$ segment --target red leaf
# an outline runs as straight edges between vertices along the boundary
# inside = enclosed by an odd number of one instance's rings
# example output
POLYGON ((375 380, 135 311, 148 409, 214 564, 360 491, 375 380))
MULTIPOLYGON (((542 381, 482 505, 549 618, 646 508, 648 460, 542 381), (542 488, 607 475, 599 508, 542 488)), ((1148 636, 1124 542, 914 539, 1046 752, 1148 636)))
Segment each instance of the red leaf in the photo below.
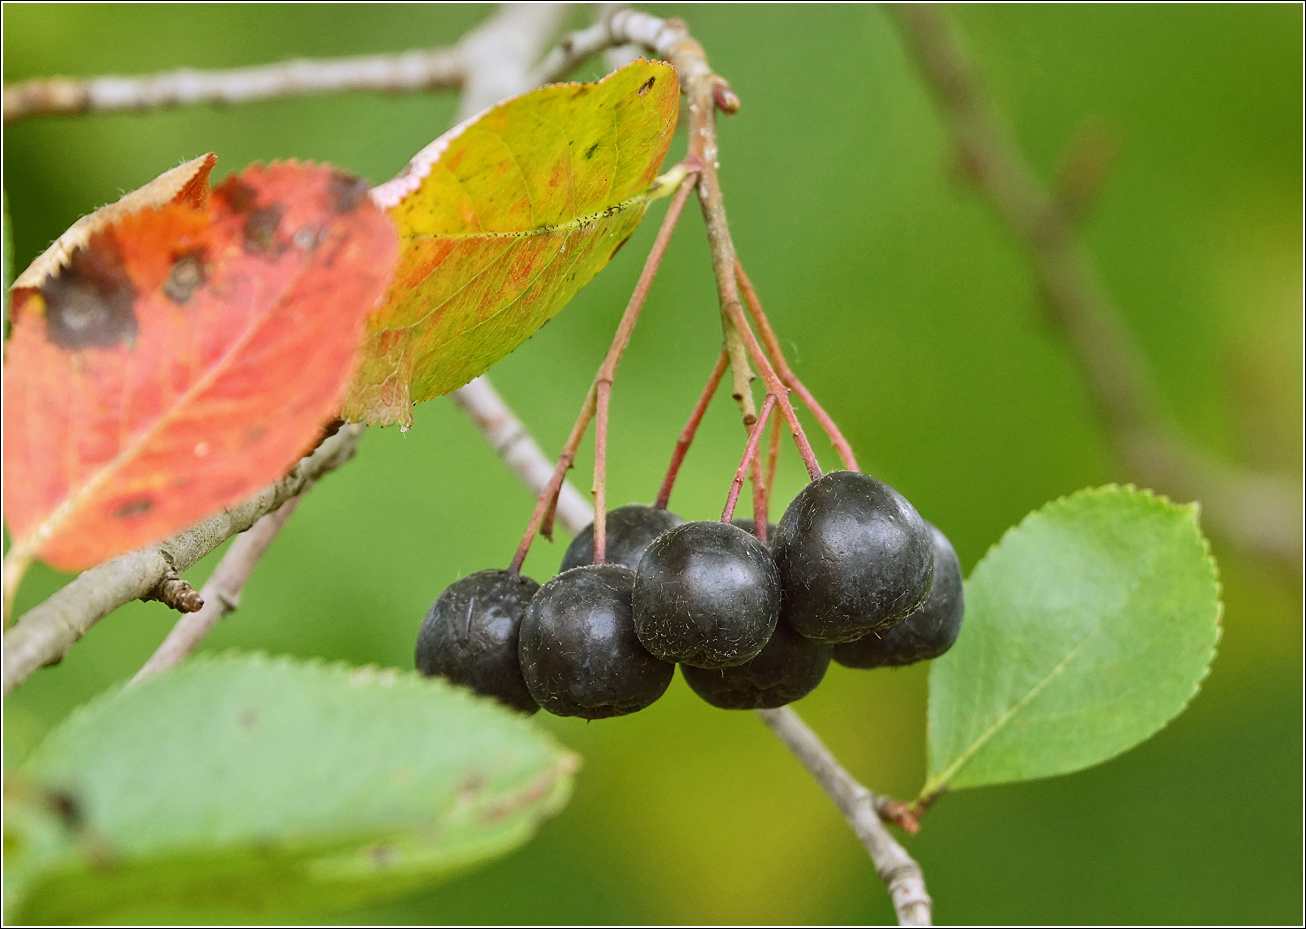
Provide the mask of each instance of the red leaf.
POLYGON ((334 416, 352 371, 367 316, 388 285, 398 246, 391 222, 366 196, 367 183, 325 167, 285 163, 251 167, 206 195, 209 161, 160 207, 112 216, 18 297, 4 375, 4 508, 17 550, 38 555, 58 569, 77 570, 170 534, 218 509, 238 502, 287 471, 312 445, 324 423, 334 416))

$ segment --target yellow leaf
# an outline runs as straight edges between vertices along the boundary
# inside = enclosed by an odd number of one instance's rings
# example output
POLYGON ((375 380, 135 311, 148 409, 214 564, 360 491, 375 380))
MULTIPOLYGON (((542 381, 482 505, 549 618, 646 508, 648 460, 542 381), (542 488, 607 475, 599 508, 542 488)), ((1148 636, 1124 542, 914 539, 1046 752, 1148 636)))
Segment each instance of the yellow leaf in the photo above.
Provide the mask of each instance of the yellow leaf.
POLYGON ((357 373, 344 406, 345 418, 381 424, 411 424, 411 406, 462 386, 509 353, 558 312, 610 259, 639 224, 650 200, 659 194, 654 182, 670 143, 678 115, 679 89, 675 71, 665 63, 638 60, 596 83, 550 85, 510 99, 451 130, 419 153, 396 178, 372 190, 373 199, 395 219, 402 245, 399 265, 385 302, 372 314, 357 373))

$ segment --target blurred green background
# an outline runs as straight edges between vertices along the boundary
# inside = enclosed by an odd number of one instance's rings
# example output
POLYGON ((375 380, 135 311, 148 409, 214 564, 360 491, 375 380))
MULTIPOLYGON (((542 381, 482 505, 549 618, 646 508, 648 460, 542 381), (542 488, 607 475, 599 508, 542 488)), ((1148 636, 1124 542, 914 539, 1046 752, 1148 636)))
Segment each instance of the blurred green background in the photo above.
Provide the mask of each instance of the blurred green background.
MULTIPOLYGON (((797 369, 848 433, 866 469, 894 484, 953 539, 966 570, 1026 511, 1077 488, 1121 478, 1072 354, 1047 319, 1028 263, 991 208, 957 178, 944 131, 888 16, 874 6, 655 6, 657 14, 683 16, 745 104, 722 128, 722 173, 735 240, 797 369)), ((967 7, 954 11, 1012 130, 1045 176, 1086 119, 1106 128, 1121 145, 1114 172, 1084 229, 1107 282, 1146 354, 1173 418, 1205 447, 1243 465, 1295 475, 1301 467, 1302 12, 1299 6, 967 7)), ((1174 724, 1126 756, 1070 777, 946 796, 907 847, 923 864, 939 922, 1299 922, 1302 916, 1301 574, 1250 558, 1214 539, 1227 600, 1220 654, 1201 694, 1174 724)), ((323 917, 346 922, 888 922, 893 912, 864 852, 826 799, 753 715, 713 711, 677 679, 663 701, 633 717, 596 723, 539 719, 586 759, 572 804, 525 848, 474 873, 380 908, 323 917)), ((532 500, 449 402, 422 405, 411 432, 370 430, 357 460, 312 492, 206 649, 244 648, 409 667, 416 628, 431 599, 454 578, 510 559, 532 500)), ((325 159, 381 182, 452 122, 453 95, 347 95, 134 115, 31 119, 5 128, 3 169, 20 269, 79 216, 194 155, 216 150, 220 175, 262 158, 325 159)), ((231 66, 451 43, 490 8, 449 6, 105 6, 4 4, 4 79, 231 66)), ((610 500, 648 500, 720 342, 702 221, 692 214, 679 232, 616 382, 610 500)), ((492 371, 495 382, 550 452, 559 448, 626 299, 663 208, 660 204, 627 248, 554 322, 492 371)), ((912 797, 923 780, 926 669, 868 673, 835 668, 799 710, 872 789, 912 797)), ((39 673, 5 702, 7 761, 76 706, 139 667, 176 618, 158 604, 133 603, 93 629, 60 666, 39 673)), ((719 513, 743 437, 723 392, 686 464, 672 507, 691 519, 719 513)), ((37 568, 20 592, 19 611, 40 601, 67 578, 37 568)), ((555 568, 565 542, 538 544, 526 568, 542 581, 555 568)), ((805 479, 795 454, 786 455, 776 493, 781 508, 805 479)), ((240 914, 157 914, 143 906, 134 919, 240 919, 240 914)), ((212 556, 189 573, 197 587, 214 563, 212 556)), ((575 479, 587 488, 590 458, 581 458, 575 479)))

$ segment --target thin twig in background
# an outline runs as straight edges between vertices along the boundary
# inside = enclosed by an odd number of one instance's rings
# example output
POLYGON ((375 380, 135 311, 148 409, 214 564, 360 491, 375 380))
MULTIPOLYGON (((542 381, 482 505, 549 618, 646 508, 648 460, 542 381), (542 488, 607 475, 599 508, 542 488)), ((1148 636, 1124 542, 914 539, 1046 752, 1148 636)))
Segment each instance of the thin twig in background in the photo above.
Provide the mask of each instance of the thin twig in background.
POLYGON ((941 6, 905 4, 892 7, 958 146, 966 172, 993 203, 1027 249, 1055 317, 1078 357, 1104 426, 1126 469, 1142 482, 1179 499, 1201 501, 1205 525, 1235 544, 1298 567, 1302 558, 1301 487, 1286 478, 1246 472, 1220 462, 1193 446, 1168 420, 1142 354, 1123 323, 1095 265, 1076 233, 1073 216, 1040 179, 1003 126, 946 12, 941 6))

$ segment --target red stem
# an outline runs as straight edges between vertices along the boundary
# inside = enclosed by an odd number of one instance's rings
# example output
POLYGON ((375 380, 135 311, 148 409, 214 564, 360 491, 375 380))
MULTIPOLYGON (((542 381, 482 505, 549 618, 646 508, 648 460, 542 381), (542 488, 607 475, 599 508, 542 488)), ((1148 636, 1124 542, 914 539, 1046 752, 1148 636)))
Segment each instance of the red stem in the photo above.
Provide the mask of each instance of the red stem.
MULTIPOLYGON (((751 478, 753 486, 753 508, 754 534, 764 545, 767 540, 768 505, 769 486, 763 478, 762 473, 761 454, 755 454, 751 466, 751 478)), ((775 422, 780 422, 778 417, 775 422)))
POLYGON ((732 483, 720 522, 728 523, 732 520, 734 512, 745 478, 754 459, 759 445, 761 434, 771 413, 780 398, 775 394, 767 394, 757 420, 752 429, 740 464, 732 483))
MULTIPOLYGON (((520 572, 537 531, 551 537, 552 523, 558 495, 590 420, 594 416, 602 385, 611 386, 619 360, 630 338, 685 204, 693 191, 697 175, 691 172, 683 180, 672 198, 635 288, 619 323, 612 342, 591 387, 549 483, 539 495, 536 506, 523 538, 511 563, 511 571, 520 572)), ((599 533, 605 531, 605 519, 596 518, 596 542, 599 533)), ((596 478, 600 466, 596 461, 596 478)), ((600 510, 599 517, 606 515, 600 510)))
POLYGON ((772 431, 769 439, 765 479, 766 492, 763 506, 768 510, 774 484, 780 450, 781 429, 782 423, 780 417, 772 421, 772 431))
POLYGON ((594 523, 594 564, 604 564, 606 552, 606 470, 607 432, 610 392, 612 384, 611 380, 605 380, 598 383, 597 397, 594 480, 593 491, 596 515, 594 523))
POLYGON ((751 359, 756 366, 766 386, 768 396, 774 397, 782 412, 812 480, 816 480, 823 476, 819 463, 788 398, 788 389, 773 369, 750 326, 739 301, 731 300, 725 306, 723 310, 740 335, 751 359))
POLYGON ((702 392, 699 397, 688 421, 677 440, 667 472, 654 504, 655 509, 666 509, 680 468, 708 406, 718 387, 728 366, 728 356, 723 348, 702 392))
POLYGON ((765 344, 770 361, 785 384, 796 393, 818 421, 829 438, 846 468, 853 471, 859 470, 853 451, 833 420, 788 365, 778 339, 763 310, 757 294, 736 254, 735 263, 736 279, 752 320, 756 323, 762 340, 765 344))
POLYGON ((515 573, 520 573, 531 544, 547 515, 550 519, 567 472, 573 464, 577 449, 594 414, 596 392, 592 385, 548 483, 539 495, 526 531, 509 568, 515 573))

